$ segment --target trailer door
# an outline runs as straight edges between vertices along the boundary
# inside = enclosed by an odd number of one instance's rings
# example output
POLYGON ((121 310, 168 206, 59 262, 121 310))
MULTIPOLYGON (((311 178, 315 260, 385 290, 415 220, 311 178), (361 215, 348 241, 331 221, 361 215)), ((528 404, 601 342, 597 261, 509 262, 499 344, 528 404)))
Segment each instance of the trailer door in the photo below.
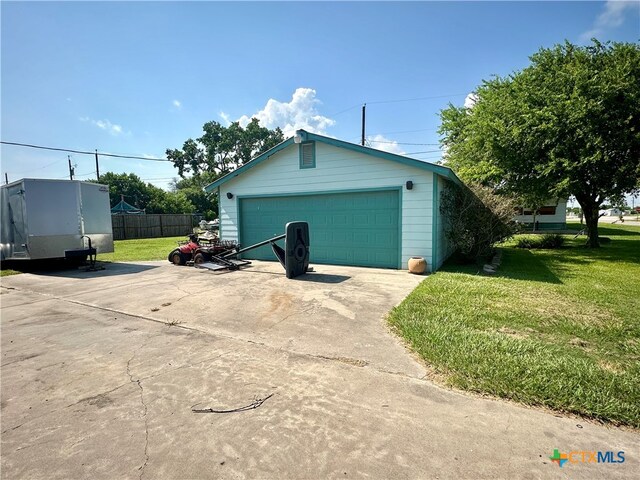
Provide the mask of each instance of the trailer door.
POLYGON ((28 258, 28 235, 26 221, 26 208, 24 198, 24 194, 23 183, 7 187, 8 200, 9 230, 9 243, 12 244, 12 251, 10 254, 12 258, 28 258))

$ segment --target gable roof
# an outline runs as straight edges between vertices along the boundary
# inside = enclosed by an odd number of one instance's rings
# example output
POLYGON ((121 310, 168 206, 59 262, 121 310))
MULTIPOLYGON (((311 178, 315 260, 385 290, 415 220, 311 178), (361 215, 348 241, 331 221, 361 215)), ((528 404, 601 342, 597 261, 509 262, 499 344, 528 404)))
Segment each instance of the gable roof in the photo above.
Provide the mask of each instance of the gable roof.
MULTIPOLYGON (((297 130, 295 135, 300 137, 302 142, 313 141, 319 142, 379 158, 385 159, 432 172, 450 180, 458 184, 463 184, 450 168, 419 160, 408 157, 387 152, 312 133, 302 130, 297 130)), ((204 187, 205 192, 210 192, 230 180, 242 174, 248 170, 263 162, 278 152, 295 143, 293 136, 238 168, 204 187)))
POLYGON ((144 213, 144 211, 133 206, 127 203, 122 196, 120 202, 111 208, 111 214, 139 214, 144 213))

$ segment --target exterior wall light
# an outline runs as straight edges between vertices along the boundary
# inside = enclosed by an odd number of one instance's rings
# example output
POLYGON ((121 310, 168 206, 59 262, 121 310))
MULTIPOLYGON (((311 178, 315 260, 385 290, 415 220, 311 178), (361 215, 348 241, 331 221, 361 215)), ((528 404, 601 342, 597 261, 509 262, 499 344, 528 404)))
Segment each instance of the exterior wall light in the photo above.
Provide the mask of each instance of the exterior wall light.
POLYGON ((231 192, 227 192, 226 195, 226 196, 228 199, 232 199, 233 198, 233 194, 231 192))
POLYGON ((408 190, 412 190, 413 188, 413 182, 411 181, 407 181, 406 184, 406 189, 408 190))

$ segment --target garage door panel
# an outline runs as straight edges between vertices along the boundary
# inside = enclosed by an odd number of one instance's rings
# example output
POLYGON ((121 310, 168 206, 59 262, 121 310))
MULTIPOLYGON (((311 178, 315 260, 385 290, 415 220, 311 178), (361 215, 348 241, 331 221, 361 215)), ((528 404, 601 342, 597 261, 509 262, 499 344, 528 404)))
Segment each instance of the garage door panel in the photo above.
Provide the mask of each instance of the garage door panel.
MULTIPOLYGON (((311 262, 344 265, 355 265, 397 268, 399 253, 399 191, 381 191, 240 199, 240 239, 244 247, 283 233, 285 224, 291 221, 307 221, 310 227, 311 247, 311 262)), ((246 258, 271 260, 275 259, 270 247, 266 246, 247 253, 246 258)))

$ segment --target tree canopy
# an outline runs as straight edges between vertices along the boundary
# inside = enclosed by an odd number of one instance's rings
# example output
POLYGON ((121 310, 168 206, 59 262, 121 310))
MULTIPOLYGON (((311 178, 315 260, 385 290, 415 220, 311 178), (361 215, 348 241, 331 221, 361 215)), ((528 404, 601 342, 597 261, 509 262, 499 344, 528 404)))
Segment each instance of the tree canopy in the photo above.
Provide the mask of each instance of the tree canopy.
POLYGON ((226 127, 215 121, 206 122, 203 126, 203 135, 196 139, 189 138, 184 143, 182 149, 166 149, 166 155, 178 170, 180 177, 185 178, 185 174, 190 173, 197 175, 204 172, 223 175, 235 169, 284 140, 283 132, 278 128, 271 130, 261 126, 255 117, 244 129, 237 121, 226 127))
POLYGON ((144 209, 146 213, 162 213, 166 214, 189 213, 194 213, 197 209, 184 192, 168 192, 149 183, 144 183, 137 175, 133 174, 107 172, 104 174, 100 175, 100 183, 109 185, 110 202, 110 206, 113 207, 121 200, 121 196, 124 196, 124 200, 140 209, 144 209))
POLYGON ((450 106, 441 112, 441 127, 447 162, 463 180, 473 180, 519 197, 522 201, 532 205, 544 198, 575 196, 584 211, 591 246, 598 246, 598 226, 599 208, 606 199, 614 199, 638 189, 640 176, 640 46, 630 43, 603 43, 593 40, 591 45, 580 47, 567 42, 549 49, 542 48, 530 58, 531 65, 506 77, 495 77, 482 83, 475 92, 475 104, 470 108, 450 106))
POLYGON ((179 193, 185 196, 190 203, 195 207, 196 212, 203 214, 205 218, 211 220, 218 217, 218 199, 216 193, 208 193, 204 191, 204 187, 216 180, 220 175, 208 171, 182 179, 175 179, 171 186, 172 191, 179 193))

